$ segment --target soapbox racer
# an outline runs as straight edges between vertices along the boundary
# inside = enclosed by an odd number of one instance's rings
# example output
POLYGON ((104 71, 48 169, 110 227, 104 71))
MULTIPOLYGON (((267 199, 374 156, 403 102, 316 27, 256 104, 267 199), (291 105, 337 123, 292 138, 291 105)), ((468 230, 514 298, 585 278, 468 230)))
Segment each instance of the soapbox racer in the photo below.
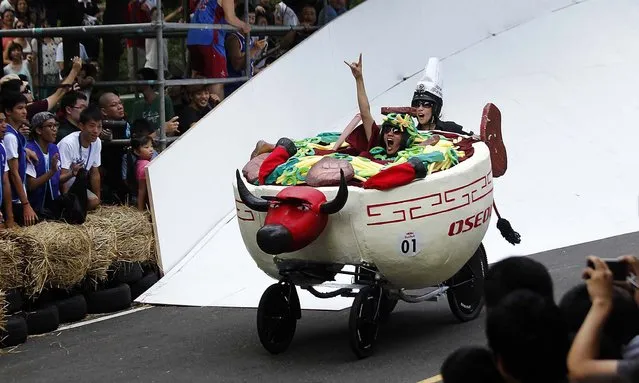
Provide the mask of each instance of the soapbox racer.
POLYGON ((349 322, 351 348, 359 358, 373 354, 380 324, 388 317, 399 300, 413 303, 434 300, 446 295, 452 312, 461 322, 477 318, 483 307, 483 281, 488 266, 486 253, 482 241, 494 211, 493 192, 493 177, 502 175, 506 168, 506 155, 501 138, 499 109, 489 103, 484 110, 481 127, 481 140, 477 139, 472 142, 472 156, 443 171, 433 172, 422 178, 388 190, 374 190, 348 185, 342 169, 338 186, 319 187, 267 185, 248 182, 238 171, 233 185, 240 231, 247 249, 259 268, 278 282, 267 288, 260 300, 257 313, 257 327, 260 342, 270 353, 281 353, 288 348, 301 315, 297 286, 320 298, 354 297, 349 322), (332 283, 337 273, 352 276, 352 284, 332 283), (317 289, 333 288, 331 292, 322 292, 317 289), (408 290, 427 290, 414 293, 408 290))

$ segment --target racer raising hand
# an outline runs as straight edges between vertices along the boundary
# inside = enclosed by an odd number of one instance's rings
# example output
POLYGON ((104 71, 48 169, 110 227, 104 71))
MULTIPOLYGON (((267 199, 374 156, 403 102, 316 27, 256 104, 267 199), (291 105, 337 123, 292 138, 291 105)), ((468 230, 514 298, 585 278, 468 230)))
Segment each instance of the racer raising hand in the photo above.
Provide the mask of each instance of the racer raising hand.
POLYGON ((373 128, 374 120, 370 108, 370 104, 366 93, 362 71, 362 55, 360 52, 358 62, 349 63, 345 61, 345 62, 349 67, 356 81, 357 97, 360 115, 364 128, 366 136, 366 140, 370 141, 373 134, 373 128))

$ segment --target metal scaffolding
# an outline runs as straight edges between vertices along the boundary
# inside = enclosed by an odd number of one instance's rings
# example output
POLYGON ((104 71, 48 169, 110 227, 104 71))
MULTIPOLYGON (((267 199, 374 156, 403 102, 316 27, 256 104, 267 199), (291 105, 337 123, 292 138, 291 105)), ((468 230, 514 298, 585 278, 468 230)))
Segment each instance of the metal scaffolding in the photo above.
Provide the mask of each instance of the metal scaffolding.
MULTIPOLYGON (((186 23, 165 22, 162 10, 162 0, 156 0, 157 18, 150 23, 122 24, 41 28, 35 28, 0 30, 0 37, 67 37, 115 35, 122 37, 153 38, 157 39, 157 77, 157 81, 132 80, 94 82, 93 87, 150 85, 159 85, 161 89, 159 93, 160 103, 160 135, 159 139, 160 151, 164 149, 168 141, 165 128, 166 121, 165 108, 166 95, 164 89, 168 86, 222 84, 248 81, 251 77, 251 63, 250 50, 251 33, 246 34, 245 52, 246 62, 246 76, 221 79, 212 78, 206 79, 185 79, 169 80, 165 79, 164 56, 164 37, 171 38, 185 37, 188 31, 194 29, 201 30, 206 29, 232 31, 238 31, 238 28, 225 24, 194 24, 188 23, 188 0, 183 0, 183 5, 187 19, 186 23)), ((268 35, 277 35, 295 31, 309 32, 318 29, 317 27, 301 26, 263 26, 251 25, 251 31, 268 35)), ((249 24, 249 0, 244 0, 244 21, 249 24)), ((42 72, 42 48, 38 39, 38 54, 39 72, 42 72)), ((128 140, 112 140, 111 143, 118 144, 128 143, 128 140)))

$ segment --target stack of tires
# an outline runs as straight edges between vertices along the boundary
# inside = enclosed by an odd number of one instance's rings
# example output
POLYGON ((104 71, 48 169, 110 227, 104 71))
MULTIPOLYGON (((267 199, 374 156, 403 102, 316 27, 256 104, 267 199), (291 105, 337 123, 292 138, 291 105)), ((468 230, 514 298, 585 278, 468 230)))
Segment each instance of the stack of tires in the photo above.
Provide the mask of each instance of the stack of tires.
POLYGON ((66 290, 60 289, 45 289, 36 297, 28 298, 22 289, 11 289, 5 292, 6 308, 5 312, 6 322, 5 329, 0 331, 0 348, 11 347, 24 343, 29 335, 37 335, 55 331, 60 325, 81 321, 89 314, 104 314, 125 310, 131 307, 134 300, 158 281, 159 274, 157 266, 126 262, 116 262, 109 269, 107 279, 96 286, 87 282, 82 283, 75 288, 66 290))
POLYGON ((28 330, 26 321, 21 312, 23 305, 22 293, 21 293, 20 289, 11 289, 6 291, 5 292, 5 316, 6 322, 3 330, 0 330, 0 348, 16 346, 25 342, 28 335, 28 330))
POLYGON ((106 281, 101 283, 95 288, 87 288, 84 295, 86 299, 88 307, 89 314, 99 314, 120 311, 130 307, 133 301, 158 281, 158 271, 156 266, 138 263, 124 262, 116 262, 108 269, 108 276, 106 281))

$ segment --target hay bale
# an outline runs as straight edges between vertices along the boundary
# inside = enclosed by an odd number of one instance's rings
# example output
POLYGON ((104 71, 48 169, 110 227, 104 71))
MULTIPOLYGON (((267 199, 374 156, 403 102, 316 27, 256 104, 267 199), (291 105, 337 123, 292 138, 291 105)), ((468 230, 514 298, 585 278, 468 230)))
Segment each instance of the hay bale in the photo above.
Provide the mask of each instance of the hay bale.
POLYGON ((150 216, 148 212, 142 212, 135 208, 127 206, 103 206, 94 212, 88 215, 88 217, 95 216, 108 221, 113 226, 116 233, 116 261, 133 262, 149 262, 156 263, 155 240, 150 216))
POLYGON ((117 260, 128 262, 147 262, 155 260, 155 242, 153 236, 143 235, 136 235, 131 237, 119 238, 118 243, 118 253, 117 260))
POLYGON ((0 289, 7 290, 23 286, 24 279, 24 269, 23 256, 21 251, 17 244, 4 236, 0 235, 0 289))
POLYGON ((109 220, 116 229, 118 236, 148 235, 153 236, 153 229, 149 213, 140 211, 136 208, 128 206, 102 206, 88 216, 95 215, 109 220))
POLYGON ((88 235, 92 242, 93 250, 91 258, 91 262, 87 276, 91 280, 96 283, 107 279, 107 270, 118 256, 117 247, 117 232, 113 224, 106 218, 96 215, 87 215, 86 221, 82 226, 87 231, 88 235))
POLYGON ((0 290, 0 331, 5 331, 6 329, 6 307, 7 309, 8 304, 5 299, 5 294, 3 290, 0 290))
POLYGON ((23 254, 26 265, 25 272, 25 286, 27 294, 32 296, 38 294, 46 287, 67 289, 72 287, 84 279, 91 265, 93 246, 87 231, 81 226, 55 222, 42 222, 32 226, 16 229, 8 230, 13 240, 18 246, 23 254))

